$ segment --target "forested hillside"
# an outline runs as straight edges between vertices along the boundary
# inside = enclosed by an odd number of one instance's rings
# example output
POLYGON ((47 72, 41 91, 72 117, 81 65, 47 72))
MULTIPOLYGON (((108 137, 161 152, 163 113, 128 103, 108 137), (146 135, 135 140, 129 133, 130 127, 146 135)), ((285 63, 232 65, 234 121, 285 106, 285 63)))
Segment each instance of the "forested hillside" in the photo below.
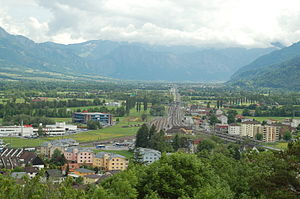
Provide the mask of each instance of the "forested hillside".
POLYGON ((276 48, 259 48, 255 49, 237 48, 229 48, 219 49, 184 46, 160 46, 137 43, 106 41, 96 40, 77 44, 67 45, 58 44, 50 42, 42 43, 36 43, 29 39, 22 36, 9 35, 5 30, 0 28, 0 78, 9 79, 31 79, 35 78, 78 79, 106 79, 106 77, 129 80, 153 80, 210 82, 211 81, 225 81, 229 79, 232 74, 242 66, 248 64, 258 57, 274 50, 276 48))
POLYGON ((263 56, 257 59, 250 64, 242 68, 232 76, 230 83, 234 85, 245 86, 283 88, 291 89, 292 90, 299 89, 300 83, 299 77, 300 73, 300 43, 296 43, 291 46, 271 53, 263 56))

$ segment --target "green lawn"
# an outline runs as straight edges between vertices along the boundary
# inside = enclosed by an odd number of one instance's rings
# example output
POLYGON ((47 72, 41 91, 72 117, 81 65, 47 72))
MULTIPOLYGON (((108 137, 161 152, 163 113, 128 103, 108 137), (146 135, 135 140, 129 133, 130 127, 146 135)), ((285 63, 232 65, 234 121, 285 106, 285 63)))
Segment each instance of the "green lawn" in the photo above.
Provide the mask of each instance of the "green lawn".
POLYGON ((96 149, 92 151, 95 153, 100 152, 105 152, 118 154, 126 157, 127 158, 131 158, 133 157, 133 153, 126 150, 100 150, 96 149))
MULTIPOLYGON (((95 141, 114 138, 118 137, 129 136, 135 135, 139 127, 131 127, 123 128, 123 126, 126 126, 138 124, 142 124, 144 123, 140 120, 140 116, 143 112, 137 113, 135 109, 131 109, 132 115, 131 115, 127 117, 119 117, 120 121, 117 125, 111 127, 95 130, 84 132, 79 133, 77 134, 59 137, 51 137, 35 139, 15 138, 3 138, 4 141, 11 144, 12 147, 34 147, 38 146, 43 142, 56 139, 67 138, 71 138, 76 140, 79 142, 84 142, 95 141)), ((148 119, 150 119, 149 116, 148 119)))
POLYGON ((56 122, 64 122, 68 123, 72 122, 72 118, 49 118, 55 121, 56 122))
POLYGON ((281 149, 287 149, 288 143, 286 142, 280 142, 276 143, 264 143, 263 145, 276 148, 281 149))
MULTIPOLYGON (((263 121, 267 121, 265 120, 271 119, 275 120, 282 121, 288 118, 291 119, 291 117, 252 117, 248 116, 250 117, 247 116, 247 118, 252 118, 258 121, 262 122, 263 121)), ((300 117, 293 117, 296 119, 300 119, 300 117)))

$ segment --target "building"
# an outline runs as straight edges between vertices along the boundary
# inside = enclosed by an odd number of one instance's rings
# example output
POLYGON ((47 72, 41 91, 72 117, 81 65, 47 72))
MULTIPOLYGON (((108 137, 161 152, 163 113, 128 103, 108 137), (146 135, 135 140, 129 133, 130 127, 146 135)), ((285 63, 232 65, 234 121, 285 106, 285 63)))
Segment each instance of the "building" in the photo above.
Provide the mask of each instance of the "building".
POLYGON ((161 156, 161 152, 153 149, 145 148, 137 148, 135 151, 134 155, 136 160, 143 163, 148 164, 150 164, 157 160, 159 160, 161 156))
POLYGON ((230 124, 228 128, 228 134, 233 135, 240 135, 241 131, 241 126, 237 124, 230 124))
POLYGON ((73 139, 61 139, 59 140, 54 140, 50 142, 44 142, 38 149, 41 154, 49 158, 51 158, 52 155, 56 149, 61 150, 59 151, 64 152, 67 147, 74 146, 76 146, 80 143, 78 143, 73 139))
POLYGON ((86 123, 91 120, 93 121, 97 121, 101 123, 101 124, 105 126, 108 125, 112 125, 112 115, 108 113, 96 113, 82 112, 80 113, 78 112, 73 114, 73 122, 78 123, 86 123))
POLYGON ((106 171, 119 170, 126 170, 128 166, 128 159, 125 157, 121 155, 112 153, 100 152, 96 154, 93 159, 93 165, 94 167, 98 167, 106 171))
POLYGON ((20 149, 4 148, 2 152, 0 154, 0 168, 12 169, 16 167, 24 167, 27 165, 32 164, 32 162, 37 156, 34 152, 30 152, 23 149, 22 148, 20 149))
POLYGON ((46 128, 61 128, 65 130, 66 131, 76 131, 77 129, 77 125, 66 124, 65 122, 57 122, 53 125, 46 125, 46 128))
POLYGON ((35 134, 34 131, 33 127, 30 125, 25 125, 21 126, 0 126, 0 137, 20 137, 18 136, 26 137, 30 137, 34 135, 35 134))
POLYGON ((108 102, 104 104, 106 105, 105 106, 119 107, 121 106, 121 103, 117 102, 108 102))
POLYGON ((291 123, 291 127, 296 128, 300 125, 300 119, 292 119, 291 123))
POLYGON ((57 169, 52 169, 45 171, 45 175, 44 179, 41 180, 45 182, 48 181, 49 181, 53 183, 60 183, 64 181, 66 177, 64 176, 66 175, 63 175, 62 171, 57 169))
POLYGON ((217 119, 222 123, 220 124, 227 124, 228 122, 228 117, 224 115, 217 115, 217 119))
POLYGON ((228 131, 228 124, 216 124, 215 126, 215 130, 220 133, 227 133, 228 131))
POLYGON ((254 138, 257 133, 258 133, 259 129, 260 126, 261 128, 261 126, 260 122, 254 121, 245 121, 247 122, 242 122, 241 125, 241 131, 240 135, 243 136, 247 136, 253 138, 254 138))
POLYGON ((223 113, 224 112, 220 109, 219 109, 217 110, 216 111, 216 115, 222 115, 223 113))
POLYGON ((79 164, 92 164, 93 162, 93 152, 89 149, 73 147, 70 147, 66 149, 65 148, 64 155, 67 161, 72 162, 78 163, 79 164))
POLYGON ((80 176, 91 175, 95 174, 95 171, 93 171, 88 169, 82 168, 78 168, 80 169, 75 169, 75 171, 73 173, 76 175, 80 176))
POLYGON ((263 134, 263 141, 266 142, 274 142, 279 141, 279 134, 280 128, 277 126, 270 125, 267 125, 259 127, 259 133, 263 134))

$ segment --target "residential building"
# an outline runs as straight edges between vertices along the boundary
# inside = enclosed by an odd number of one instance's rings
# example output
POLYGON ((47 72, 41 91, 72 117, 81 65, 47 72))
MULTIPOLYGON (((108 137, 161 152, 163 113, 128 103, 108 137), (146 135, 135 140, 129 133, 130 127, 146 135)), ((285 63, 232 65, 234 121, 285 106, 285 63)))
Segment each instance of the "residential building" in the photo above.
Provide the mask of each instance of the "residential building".
POLYGON ((95 171, 90 170, 88 169, 82 168, 78 168, 77 170, 76 168, 74 172, 73 172, 75 175, 82 176, 82 177, 86 175, 91 175, 95 174, 95 171))
POLYGON ((96 154, 93 159, 93 165, 94 167, 98 167, 106 171, 119 170, 126 170, 128 166, 128 159, 125 157, 121 155, 116 154, 112 153, 100 152, 96 154))
POLYGON ((223 133, 227 133, 228 131, 228 124, 216 124, 215 129, 217 132, 223 133))
POLYGON ((242 122, 241 125, 241 131, 240 135, 243 136, 247 136, 253 138, 254 138, 258 131, 259 131, 259 127, 261 126, 260 122, 254 121, 245 121, 247 122, 242 122))
POLYGON ((73 147, 69 147, 64 151, 64 155, 67 160, 67 161, 71 162, 75 162, 79 164, 92 164, 93 162, 93 152, 89 149, 73 147))
POLYGON ((66 175, 63 175, 62 171, 57 169, 49 169, 51 170, 47 170, 45 173, 45 176, 43 180, 44 182, 49 181, 53 183, 60 183, 64 181, 66 177, 64 176, 66 175))
POLYGON ((28 166, 30 167, 25 167, 25 171, 29 178, 31 179, 35 177, 38 173, 39 172, 38 168, 32 167, 28 166))
POLYGON ((263 134, 263 141, 266 142, 274 142, 279 141, 279 134, 280 128, 277 126, 270 125, 267 125, 259 127, 259 133, 263 134))
POLYGON ((73 114, 73 122, 78 123, 86 123, 91 120, 93 121, 97 121, 101 123, 103 125, 112 125, 112 115, 108 113, 96 113, 82 112, 78 112, 73 114))
POLYGON ((241 119, 242 124, 244 122, 250 122, 255 121, 251 118, 245 118, 241 119))
POLYGON ((216 111, 216 115, 222 115, 223 113, 224 112, 220 109, 219 109, 217 110, 216 111))
POLYGON ((157 160, 159 160, 161 156, 161 152, 153 149, 145 148, 138 148, 135 150, 135 154, 134 154, 137 161, 147 164, 150 164, 157 160))
POLYGON ((25 151, 24 149, 20 149, 4 148, 2 152, 0 152, 0 168, 13 169, 16 167, 24 167, 27 165, 32 164, 32 161, 38 156, 33 152, 25 151))
POLYGON ((49 158, 51 158, 52 155, 56 149, 61 150, 59 151, 64 152, 67 147, 74 146, 78 146, 76 145, 80 144, 73 139, 61 139, 59 140, 54 140, 50 142, 45 142, 38 148, 39 152, 49 158))
POLYGON ((235 124, 230 124, 228 128, 228 134, 233 135, 240 135, 241 131, 241 126, 237 124, 233 123, 235 124))
POLYGON ((20 137, 18 136, 26 137, 30 137, 34 135, 34 131, 32 126, 30 125, 24 125, 22 126, 0 126, 0 137, 20 137))
POLYGON ((300 125, 300 119, 292 119, 291 123, 291 127, 296 128, 300 125))
POLYGON ((217 119, 222 123, 220 124, 227 124, 228 122, 228 117, 224 115, 217 115, 217 119))

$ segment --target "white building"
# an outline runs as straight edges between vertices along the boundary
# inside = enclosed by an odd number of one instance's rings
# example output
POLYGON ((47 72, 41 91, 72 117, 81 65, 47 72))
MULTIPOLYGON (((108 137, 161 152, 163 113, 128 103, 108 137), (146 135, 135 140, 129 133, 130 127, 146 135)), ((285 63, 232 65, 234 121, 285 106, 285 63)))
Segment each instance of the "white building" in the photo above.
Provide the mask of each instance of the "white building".
POLYGON ((228 123, 228 119, 227 116, 223 115, 217 116, 217 119, 220 120, 221 124, 227 124, 228 123))
POLYGON ((121 103, 117 102, 109 102, 104 104, 107 106, 118 107, 122 106, 121 105, 121 103))
POLYGON ((246 122, 242 122, 241 125, 241 131, 240 135, 242 136, 255 137, 255 136, 259 130, 259 127, 262 125, 258 122, 256 121, 248 121, 246 122))
POLYGON ((233 135, 240 135, 241 131, 241 126, 237 124, 230 124, 228 128, 228 134, 233 135))
POLYGON ((66 124, 65 122, 57 122, 53 125, 46 125, 46 128, 62 128, 66 130, 64 131, 75 131, 77 130, 77 126, 75 125, 66 124))
MULTIPOLYGON (((64 122, 56 122, 56 124, 52 125, 46 125, 46 127, 42 129, 44 133, 49 136, 58 136, 63 135, 68 131, 75 131, 77 130, 77 126, 75 125, 69 125, 64 122)), ((38 129, 34 129, 34 131, 37 135, 38 132, 38 129)))
POLYGON ((142 162, 146 164, 150 164, 157 160, 159 160, 161 156, 161 152, 156 150, 145 148, 137 148, 135 151, 135 155, 136 159, 140 162, 142 162))
POLYGON ((217 110, 216 111, 216 115, 222 115, 223 113, 223 111, 219 109, 217 110))
POLYGON ((0 137, 15 137, 20 136, 25 137, 29 137, 33 135, 34 135, 34 131, 32 126, 28 125, 23 125, 25 126, 0 126, 0 137))
POLYGON ((291 127, 296 128, 300 125, 300 119, 292 119, 291 126, 291 127))

